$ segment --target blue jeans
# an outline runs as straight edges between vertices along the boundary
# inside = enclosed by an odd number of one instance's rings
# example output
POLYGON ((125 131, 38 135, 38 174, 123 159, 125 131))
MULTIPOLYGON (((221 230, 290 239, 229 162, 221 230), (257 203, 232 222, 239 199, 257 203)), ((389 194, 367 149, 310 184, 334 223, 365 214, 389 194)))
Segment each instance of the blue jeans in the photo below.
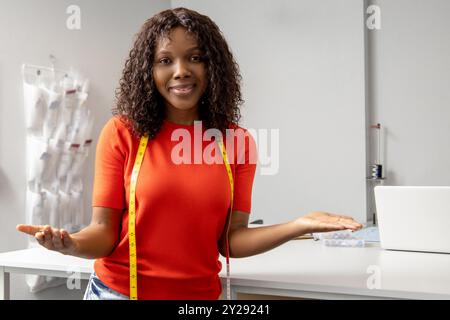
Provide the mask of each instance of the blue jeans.
POLYGON ((122 294, 110 288, 103 283, 94 272, 93 272, 90 278, 84 295, 83 300, 129 300, 129 297, 122 294))

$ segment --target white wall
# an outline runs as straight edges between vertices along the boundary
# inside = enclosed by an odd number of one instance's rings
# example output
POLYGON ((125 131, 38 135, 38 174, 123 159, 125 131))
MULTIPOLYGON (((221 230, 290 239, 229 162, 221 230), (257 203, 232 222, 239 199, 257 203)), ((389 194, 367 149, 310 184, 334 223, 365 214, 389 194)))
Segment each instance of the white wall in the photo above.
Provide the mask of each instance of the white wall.
MULTIPOLYGON (((370 54, 369 59, 369 112, 369 117, 373 123, 379 122, 385 127, 383 157, 387 179, 384 185, 450 185, 450 172, 448 168, 450 161, 449 137, 450 132, 450 25, 448 17, 450 12, 450 0, 399 0, 393 1, 379 0, 370 2, 379 5, 381 12, 381 29, 368 32, 370 54)), ((374 143, 370 149, 373 155, 374 143)))
POLYGON ((225 35, 241 69, 243 77, 243 94, 246 102, 242 111, 244 127, 253 128, 280 129, 280 161, 278 174, 271 176, 261 175, 259 169, 255 180, 252 213, 253 218, 262 218, 268 223, 277 223, 291 220, 313 210, 320 210, 351 215, 362 222, 366 222, 365 175, 365 157, 364 40, 363 2, 358 0, 307 0, 295 1, 249 0, 245 1, 233 0, 172 0, 172 7, 186 6, 209 16, 216 22, 225 35))
MULTIPOLYGON (((94 109, 96 123, 93 136, 97 138, 102 126, 111 115, 110 111, 114 98, 114 91, 117 85, 134 36, 143 22, 157 12, 170 7, 170 0, 135 0, 131 1, 113 0, 20 0, 14 1, 0 0, 0 185, 0 252, 24 248, 26 244, 26 236, 15 231, 16 224, 24 223, 25 213, 25 138, 22 83, 20 71, 23 62, 40 65, 50 65, 48 55, 51 53, 59 59, 56 66, 62 68, 73 66, 91 80, 89 103, 94 109), (74 3, 81 8, 81 30, 72 31, 66 28, 66 8, 74 3)), ((11 299, 81 299, 83 290, 68 291, 64 286, 35 294, 28 293, 23 276, 13 275, 11 299)), ((88 173, 86 177, 86 209, 88 215, 92 212, 90 207, 94 156, 93 150, 89 158, 88 173)))

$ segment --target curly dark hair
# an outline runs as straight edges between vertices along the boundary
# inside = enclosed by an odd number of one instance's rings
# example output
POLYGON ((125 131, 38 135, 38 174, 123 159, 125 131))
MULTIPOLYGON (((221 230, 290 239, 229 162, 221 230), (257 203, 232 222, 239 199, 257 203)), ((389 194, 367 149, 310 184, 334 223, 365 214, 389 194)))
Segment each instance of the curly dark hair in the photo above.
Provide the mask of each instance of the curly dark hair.
POLYGON ((194 35, 204 55, 203 59, 205 64, 208 85, 199 103, 199 115, 205 129, 216 128, 223 133, 232 124, 237 125, 241 117, 239 106, 244 102, 241 96, 240 85, 242 78, 237 64, 220 29, 210 18, 195 11, 184 8, 176 8, 163 11, 153 16, 145 22, 138 33, 125 65, 116 93, 116 103, 112 111, 113 115, 120 116, 124 119, 129 129, 138 137, 147 134, 151 140, 160 131, 165 115, 164 101, 157 89, 153 77, 153 63, 156 47, 159 40, 167 37, 172 29, 179 26, 186 28, 188 32, 194 35))

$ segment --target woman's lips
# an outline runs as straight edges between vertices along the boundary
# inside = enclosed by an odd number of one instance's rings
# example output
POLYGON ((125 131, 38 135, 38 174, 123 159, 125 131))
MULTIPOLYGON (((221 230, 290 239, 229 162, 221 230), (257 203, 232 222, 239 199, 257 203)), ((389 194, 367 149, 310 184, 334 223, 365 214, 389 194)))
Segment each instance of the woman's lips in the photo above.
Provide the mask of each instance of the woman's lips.
POLYGON ((172 87, 169 89, 172 93, 176 95, 181 96, 189 95, 193 90, 195 85, 184 85, 180 86, 176 86, 172 87))

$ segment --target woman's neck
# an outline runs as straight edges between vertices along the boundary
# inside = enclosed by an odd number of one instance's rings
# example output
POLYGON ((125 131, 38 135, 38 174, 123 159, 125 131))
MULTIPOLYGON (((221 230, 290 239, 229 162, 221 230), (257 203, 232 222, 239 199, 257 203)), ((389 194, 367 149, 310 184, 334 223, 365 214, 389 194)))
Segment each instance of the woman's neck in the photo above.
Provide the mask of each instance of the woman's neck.
POLYGON ((167 108, 166 111, 166 120, 173 123, 183 125, 193 125, 195 120, 200 120, 200 118, 196 108, 195 108, 188 110, 182 110, 171 108, 167 108))

